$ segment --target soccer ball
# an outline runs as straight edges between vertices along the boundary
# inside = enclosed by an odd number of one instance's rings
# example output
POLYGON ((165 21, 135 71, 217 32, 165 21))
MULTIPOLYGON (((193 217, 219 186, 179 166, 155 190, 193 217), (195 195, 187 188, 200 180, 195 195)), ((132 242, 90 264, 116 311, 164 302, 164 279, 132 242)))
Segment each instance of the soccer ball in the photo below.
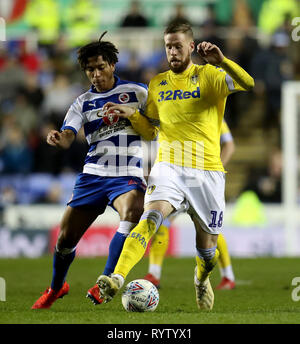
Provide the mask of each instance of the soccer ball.
POLYGON ((153 311, 157 308, 159 301, 159 293, 156 287, 149 281, 142 279, 136 279, 127 284, 123 292, 122 297, 122 304, 126 311, 131 312, 144 312, 153 311))

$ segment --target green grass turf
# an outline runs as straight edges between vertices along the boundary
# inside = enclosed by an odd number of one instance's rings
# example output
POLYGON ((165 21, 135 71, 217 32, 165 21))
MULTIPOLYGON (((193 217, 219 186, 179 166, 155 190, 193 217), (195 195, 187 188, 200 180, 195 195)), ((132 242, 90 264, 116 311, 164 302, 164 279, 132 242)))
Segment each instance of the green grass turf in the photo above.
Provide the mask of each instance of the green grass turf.
MULTIPOLYGON (((200 311, 196 308, 193 281, 193 274, 195 263, 194 258, 165 258, 159 307, 152 313, 128 313, 122 308, 120 292, 111 303, 95 306, 86 298, 86 292, 94 283, 98 275, 104 267, 105 259, 97 257, 93 258, 76 258, 70 268, 67 280, 70 284, 70 293, 65 297, 56 301, 50 310, 30 310, 34 302, 50 283, 52 271, 52 257, 48 256, 38 259, 0 259, 0 276, 6 279, 6 301, 0 301, 0 324, 300 324, 300 302, 293 301, 291 296, 293 288, 291 282, 294 277, 300 276, 299 259, 295 258, 272 258, 232 259, 238 286, 235 290, 215 291, 215 305, 212 311, 200 311)), ((144 258, 131 272, 125 282, 143 277, 147 269, 148 259, 144 258)), ((213 288, 220 280, 219 271, 216 267, 211 278, 213 288)))

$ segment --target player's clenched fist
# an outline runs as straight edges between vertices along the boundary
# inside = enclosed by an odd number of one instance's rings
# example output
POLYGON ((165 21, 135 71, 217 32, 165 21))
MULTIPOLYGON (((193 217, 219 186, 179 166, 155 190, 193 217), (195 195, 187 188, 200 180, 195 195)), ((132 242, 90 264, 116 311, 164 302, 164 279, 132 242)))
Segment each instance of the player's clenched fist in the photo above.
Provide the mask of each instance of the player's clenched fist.
POLYGON ((52 146, 58 146, 61 138, 61 133, 56 130, 52 130, 48 133, 47 138, 47 143, 52 146))
POLYGON ((73 131, 71 130, 66 129, 62 132, 60 132, 56 130, 52 130, 48 133, 47 138, 46 140, 49 145, 65 149, 69 148, 71 144, 75 138, 75 135, 73 131))
POLYGON ((202 58, 208 63, 213 65, 217 65, 221 63, 223 61, 224 57, 224 56, 220 49, 216 45, 209 42, 203 41, 197 45, 197 51, 202 58))

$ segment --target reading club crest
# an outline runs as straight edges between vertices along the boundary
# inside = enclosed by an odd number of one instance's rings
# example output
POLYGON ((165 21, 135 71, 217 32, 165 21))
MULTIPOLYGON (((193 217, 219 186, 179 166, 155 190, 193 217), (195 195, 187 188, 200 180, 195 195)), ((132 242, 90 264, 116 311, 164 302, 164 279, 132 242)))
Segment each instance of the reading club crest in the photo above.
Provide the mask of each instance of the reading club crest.
POLYGON ((121 103, 127 103, 129 100, 129 94, 127 93, 122 93, 118 96, 120 97, 118 98, 121 103))

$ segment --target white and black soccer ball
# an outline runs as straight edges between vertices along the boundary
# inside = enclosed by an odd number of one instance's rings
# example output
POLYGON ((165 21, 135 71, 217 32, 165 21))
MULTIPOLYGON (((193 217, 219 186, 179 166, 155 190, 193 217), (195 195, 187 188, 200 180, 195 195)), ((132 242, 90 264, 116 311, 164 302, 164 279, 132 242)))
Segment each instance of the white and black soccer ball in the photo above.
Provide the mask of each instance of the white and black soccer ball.
POLYGON ((157 308, 159 301, 159 293, 156 287, 150 281, 142 279, 136 279, 127 284, 123 292, 122 297, 122 304, 126 311, 131 312, 146 312, 153 311, 157 308))

